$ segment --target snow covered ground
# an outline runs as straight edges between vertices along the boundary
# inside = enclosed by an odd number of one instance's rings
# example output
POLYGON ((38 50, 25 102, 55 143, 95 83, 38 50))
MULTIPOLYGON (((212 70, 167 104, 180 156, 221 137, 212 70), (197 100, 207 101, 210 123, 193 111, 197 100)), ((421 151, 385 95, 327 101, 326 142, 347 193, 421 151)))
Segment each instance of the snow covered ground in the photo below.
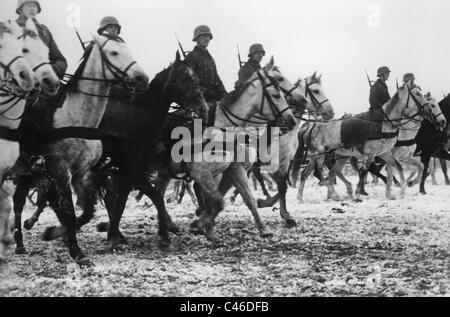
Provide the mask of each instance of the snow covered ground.
MULTIPOLYGON (((367 189, 371 197, 360 203, 350 201, 336 202, 326 201, 326 188, 318 187, 316 180, 310 179, 305 191, 305 205, 297 203, 295 189, 289 189, 288 208, 299 225, 293 229, 285 229, 277 211, 265 208, 260 211, 263 220, 274 233, 274 238, 264 239, 259 236, 250 213, 238 197, 236 204, 229 204, 218 220, 217 231, 225 245, 215 248, 202 237, 189 235, 187 229, 194 218, 194 207, 187 196, 182 205, 169 204, 168 209, 175 221, 184 230, 181 236, 173 236, 173 248, 169 251, 159 251, 158 246, 156 211, 145 201, 138 203, 130 199, 121 227, 129 242, 119 253, 111 254, 107 251, 105 234, 96 232, 95 224, 107 220, 105 209, 99 207, 95 219, 78 234, 80 246, 96 265, 92 268, 81 269, 69 258, 67 249, 60 241, 49 243, 42 242, 40 236, 46 227, 58 223, 52 211, 47 211, 33 230, 23 234, 28 255, 11 255, 9 263, 0 268, 0 296, 450 296, 450 187, 427 184, 429 196, 418 195, 418 187, 408 189, 405 198, 394 201, 385 201, 384 186, 369 185, 367 189)), ((340 183, 337 189, 340 194, 345 195, 345 187, 340 183)), ((32 214, 29 207, 24 214, 23 221, 32 214)))

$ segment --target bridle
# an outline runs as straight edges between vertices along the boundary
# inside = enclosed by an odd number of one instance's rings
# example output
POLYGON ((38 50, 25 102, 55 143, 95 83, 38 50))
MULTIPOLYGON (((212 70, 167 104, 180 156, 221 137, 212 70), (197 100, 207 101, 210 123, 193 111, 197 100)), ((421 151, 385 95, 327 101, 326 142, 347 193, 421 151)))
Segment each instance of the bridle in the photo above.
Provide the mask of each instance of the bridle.
POLYGON ((258 78, 254 78, 252 82, 259 80, 262 84, 262 92, 263 90, 261 101, 259 113, 262 117, 255 115, 252 117, 261 121, 256 121, 249 119, 242 118, 238 116, 232 112, 226 107, 219 107, 229 121, 236 127, 241 127, 233 120, 235 119, 244 122, 258 125, 263 124, 267 124, 271 125, 276 123, 282 117, 285 112, 291 109, 288 105, 284 110, 279 110, 268 90, 268 88, 273 87, 278 91, 282 91, 281 90, 275 78, 271 77, 265 69, 256 72, 258 78), (274 120, 268 120, 264 118, 264 110, 267 103, 268 106, 275 118, 274 120), (270 83, 266 83, 266 79, 268 79, 270 83), (260 73, 263 71, 264 75, 260 73))
POLYGON ((320 102, 311 90, 311 86, 315 84, 319 84, 320 83, 316 80, 312 80, 311 82, 308 82, 308 79, 309 78, 305 79, 306 83, 305 92, 305 96, 308 100, 308 96, 310 96, 310 98, 314 106, 319 113, 322 107, 325 103, 329 102, 329 99, 326 99, 320 102))
MULTIPOLYGON (((385 111, 383 109, 383 113, 388 123, 394 128, 398 129, 407 130, 403 127, 411 122, 420 123, 423 121, 416 118, 421 117, 428 115, 427 114, 426 106, 430 106, 429 100, 424 104, 421 103, 414 94, 408 84, 406 86, 408 93, 405 109, 408 109, 410 100, 412 99, 419 110, 414 115, 397 119, 389 119, 385 111), (394 122, 399 121, 403 121, 405 120, 407 121, 399 124, 395 124, 394 122)), ((437 121, 437 118, 442 115, 443 116, 442 112, 437 115, 432 114, 433 118, 437 121)))
POLYGON ((6 81, 8 77, 8 74, 12 74, 11 69, 12 65, 17 61, 25 57, 22 56, 20 55, 12 59, 8 64, 2 64, 4 63, 0 62, 0 67, 3 69, 4 73, 4 77, 3 81, 6 81))
MULTIPOLYGON (((99 48, 101 56, 102 66, 102 72, 103 78, 95 78, 85 77, 81 76, 76 79, 97 82, 107 83, 108 85, 112 85, 117 83, 126 82, 127 77, 128 77, 127 73, 138 61, 133 61, 123 70, 113 64, 108 58, 106 54, 103 49, 109 42, 115 40, 111 38, 107 38, 107 39, 99 48), (107 79, 106 73, 107 69, 114 77, 114 79, 107 79)), ((105 96, 84 92, 80 90, 76 90, 76 91, 85 95, 90 96, 102 98, 109 98, 109 95, 105 96)))
POLYGON ((9 84, 13 81, 11 69, 12 65, 17 61, 25 57, 22 56, 18 56, 14 58, 7 64, 0 62, 0 66, 4 72, 4 79, 0 83, 0 98, 6 98, 6 100, 0 102, 0 107, 7 106, 6 109, 0 110, 0 116, 6 119, 11 121, 15 121, 19 120, 23 117, 21 116, 18 118, 10 118, 5 115, 11 110, 22 100, 26 98, 27 94, 18 94, 9 84), (8 75, 11 75, 11 78, 8 79, 8 75))

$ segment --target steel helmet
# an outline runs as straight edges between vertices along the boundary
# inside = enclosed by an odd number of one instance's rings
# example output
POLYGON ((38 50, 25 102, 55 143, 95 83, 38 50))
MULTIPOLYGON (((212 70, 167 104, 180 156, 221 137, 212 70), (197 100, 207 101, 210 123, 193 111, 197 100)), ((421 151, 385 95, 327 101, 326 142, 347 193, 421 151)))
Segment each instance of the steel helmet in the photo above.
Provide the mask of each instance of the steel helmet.
POLYGON ((378 70, 377 75, 379 77, 383 75, 387 74, 391 72, 389 68, 385 66, 382 66, 384 67, 380 67, 378 70))
POLYGON ((37 0, 18 0, 17 9, 16 8, 16 13, 20 15, 22 7, 27 3, 35 3, 38 7, 38 13, 42 12, 41 11, 41 6, 39 1, 37 0))
POLYGON ((121 31, 121 26, 117 18, 116 18, 112 16, 108 16, 106 17, 105 17, 101 20, 99 30, 98 28, 98 33, 100 34, 105 30, 107 26, 112 25, 117 25, 119 28, 119 35, 121 31))
POLYGON ((212 40, 213 38, 213 36, 211 31, 209 27, 205 25, 201 25, 201 26, 196 27, 194 31, 194 36, 193 40, 194 42, 197 41, 198 37, 202 35, 210 35, 212 40))
POLYGON ((415 77, 414 74, 410 73, 406 73, 408 74, 405 74, 403 78, 403 82, 405 82, 405 83, 409 81, 415 81, 415 77))
POLYGON ((254 54, 258 52, 263 52, 265 56, 266 52, 262 44, 254 44, 250 46, 249 53, 248 57, 250 57, 254 54))

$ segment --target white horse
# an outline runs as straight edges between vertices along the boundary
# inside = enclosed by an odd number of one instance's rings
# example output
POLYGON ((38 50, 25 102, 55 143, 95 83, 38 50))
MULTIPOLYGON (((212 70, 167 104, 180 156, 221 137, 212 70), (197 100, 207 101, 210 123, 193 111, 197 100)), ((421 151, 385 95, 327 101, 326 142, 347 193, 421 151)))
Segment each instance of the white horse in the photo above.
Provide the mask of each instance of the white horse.
MULTIPOLYGON (((391 191, 392 187, 393 173, 394 166, 397 167, 395 158, 392 152, 398 139, 398 133, 402 126, 411 122, 421 122, 422 115, 427 112, 431 114, 431 108, 430 104, 421 93, 418 88, 409 83, 401 87, 391 100, 383 107, 384 117, 381 123, 381 130, 386 137, 374 140, 362 141, 360 147, 346 147, 341 137, 342 126, 344 121, 350 119, 337 120, 326 123, 321 123, 311 126, 303 133, 304 143, 307 144, 308 155, 314 157, 319 156, 323 156, 327 153, 334 152, 339 158, 346 158, 355 157, 363 162, 364 167, 361 170, 360 174, 366 174, 368 168, 374 161, 377 156, 387 162, 388 176, 386 187, 386 195, 389 200, 393 198, 391 191)), ((338 197, 334 189, 333 182, 335 178, 334 167, 330 172, 330 176, 328 182, 328 197, 333 198, 338 197)), ((303 191, 307 176, 312 170, 308 170, 303 173, 299 190, 299 200, 303 201, 303 191)), ((403 177, 402 181, 402 188, 405 188, 405 181, 403 177)), ((357 199, 359 199, 359 193, 357 192, 357 199)), ((362 118, 360 123, 365 123, 362 118)))
POLYGON ((7 247, 10 242, 9 216, 11 209, 11 205, 9 197, 12 193, 5 187, 3 181, 5 175, 14 164, 19 157, 19 149, 18 136, 16 132, 19 124, 16 118, 21 116, 25 102, 23 98, 34 88, 35 82, 34 75, 32 70, 23 56, 22 52, 23 48, 22 44, 14 34, 9 24, 0 22, 0 150, 0 254, 0 261, 5 260, 7 247))
POLYGON ((84 210, 93 211, 96 199, 91 170, 100 161, 102 154, 102 147, 101 136, 95 135, 98 129, 108 103, 111 85, 119 81, 126 83, 140 91, 144 91, 147 87, 149 79, 137 62, 133 59, 131 51, 119 37, 109 35, 93 36, 93 43, 85 53, 83 61, 68 85, 65 99, 61 107, 56 110, 53 121, 53 128, 60 131, 69 131, 68 135, 42 148, 47 157, 47 167, 50 173, 54 178, 57 193, 55 211, 63 227, 59 228, 51 228, 45 233, 48 239, 60 236, 56 229, 61 229, 67 233, 70 256, 80 265, 90 265, 91 263, 83 254, 79 248, 76 236, 77 223, 74 206, 72 199, 72 185, 77 195, 78 200, 84 210), (82 137, 71 133, 74 129, 79 127, 78 131, 88 128, 93 134, 89 140, 85 138, 86 133, 81 133, 82 137))
MULTIPOLYGON (((303 117, 305 108, 301 109, 295 108, 294 110, 297 120, 297 124, 296 128, 280 138, 280 156, 278 165, 275 172, 270 173, 271 177, 276 181, 278 188, 278 194, 272 198, 262 201, 258 201, 259 207, 273 207, 276 202, 280 199, 280 212, 281 216, 285 221, 287 227, 295 227, 296 223, 287 210, 286 200, 287 186, 287 182, 289 175, 290 166, 293 159, 299 146, 298 132, 303 121, 303 117)), ((334 118, 335 113, 330 101, 324 92, 322 84, 322 76, 317 76, 316 72, 310 77, 298 81, 294 86, 278 72, 276 78, 287 95, 294 94, 293 99, 303 96, 307 98, 306 108, 309 114, 322 117, 326 120, 334 118)))

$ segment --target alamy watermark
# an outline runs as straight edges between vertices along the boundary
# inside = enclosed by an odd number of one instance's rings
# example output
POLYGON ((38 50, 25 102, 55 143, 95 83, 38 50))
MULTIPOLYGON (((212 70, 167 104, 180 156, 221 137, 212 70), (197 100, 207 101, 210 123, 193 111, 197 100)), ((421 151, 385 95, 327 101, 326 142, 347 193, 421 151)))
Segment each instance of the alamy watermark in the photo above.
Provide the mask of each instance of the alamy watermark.
POLYGON ((279 166, 280 148, 280 129, 276 127, 272 128, 231 128, 221 129, 214 127, 209 127, 203 130, 203 124, 202 120, 194 120, 192 128, 182 127, 178 127, 172 130, 171 139, 176 142, 171 151, 171 159, 176 163, 186 162, 187 163, 222 163, 226 164, 233 163, 255 163, 258 161, 262 163, 266 171, 270 173, 277 171, 279 166))

